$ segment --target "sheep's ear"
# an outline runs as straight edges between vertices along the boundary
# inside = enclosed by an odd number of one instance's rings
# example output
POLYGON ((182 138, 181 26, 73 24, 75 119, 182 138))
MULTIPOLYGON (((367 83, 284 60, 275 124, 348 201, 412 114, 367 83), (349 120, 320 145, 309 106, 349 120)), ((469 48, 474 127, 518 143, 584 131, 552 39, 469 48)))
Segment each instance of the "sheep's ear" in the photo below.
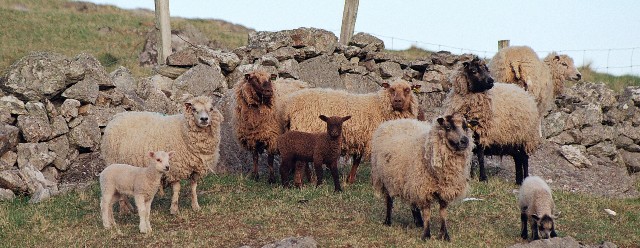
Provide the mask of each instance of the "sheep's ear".
POLYGON ((319 118, 324 121, 327 122, 328 121, 328 117, 327 117, 324 115, 320 115, 319 118))
POLYGON ((437 121, 439 125, 443 126, 444 124, 444 120, 445 122, 444 118, 440 117, 436 119, 438 120, 437 121))
POLYGON ((386 82, 384 82, 380 85, 385 88, 389 88, 390 86, 390 84, 386 82))
POLYGON ((190 102, 186 102, 184 103, 185 109, 186 110, 188 111, 191 110, 193 106, 192 105, 190 102))
POLYGON ((275 80, 277 79, 277 75, 275 74, 271 74, 270 76, 270 80, 274 81, 275 80))
POLYGON ((531 217, 536 221, 538 221, 540 218, 535 214, 531 215, 531 217))
POLYGON ((175 153, 175 151, 172 151, 168 152, 168 154, 169 158, 173 157, 175 153))
POLYGON ((560 56, 559 55, 555 55, 553 59, 555 61, 559 61, 560 60, 560 56))
POLYGON ((149 151, 148 154, 149 157, 153 158, 155 154, 153 151, 149 151))
POLYGON ((246 73, 245 75, 244 73, 244 78, 247 80, 249 80, 251 76, 251 74, 250 73, 246 73))
POLYGON ((346 116, 342 118, 342 122, 349 120, 351 117, 352 116, 346 116))

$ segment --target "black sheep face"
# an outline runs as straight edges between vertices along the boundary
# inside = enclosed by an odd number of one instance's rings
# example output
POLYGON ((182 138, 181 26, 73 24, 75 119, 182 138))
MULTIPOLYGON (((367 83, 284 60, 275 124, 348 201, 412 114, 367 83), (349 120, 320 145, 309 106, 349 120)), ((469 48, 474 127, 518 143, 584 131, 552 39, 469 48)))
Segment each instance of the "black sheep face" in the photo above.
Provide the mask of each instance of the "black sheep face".
POLYGON ((464 71, 467 77, 468 88, 470 92, 477 93, 486 91, 492 88, 494 84, 494 81, 490 74, 485 62, 477 57, 474 57, 473 61, 463 63, 464 71))
POLYGON ((327 134, 333 139, 337 139, 341 137, 343 123, 351 118, 351 116, 347 116, 343 117, 335 116, 327 117, 323 115, 320 115, 319 118, 323 121, 327 123, 327 134))
POLYGON ((470 143, 470 135, 471 133, 468 127, 468 125, 465 119, 462 115, 458 114, 448 115, 447 116, 438 118, 437 121, 440 129, 439 134, 447 140, 447 145, 449 149, 455 152, 459 152, 463 151, 469 147, 470 143))
POLYGON ((258 72, 249 73, 244 75, 245 79, 251 86, 254 90, 257 96, 259 101, 265 103, 269 103, 273 97, 274 91, 272 82, 278 77, 274 74, 269 74, 265 72, 258 71, 258 72))

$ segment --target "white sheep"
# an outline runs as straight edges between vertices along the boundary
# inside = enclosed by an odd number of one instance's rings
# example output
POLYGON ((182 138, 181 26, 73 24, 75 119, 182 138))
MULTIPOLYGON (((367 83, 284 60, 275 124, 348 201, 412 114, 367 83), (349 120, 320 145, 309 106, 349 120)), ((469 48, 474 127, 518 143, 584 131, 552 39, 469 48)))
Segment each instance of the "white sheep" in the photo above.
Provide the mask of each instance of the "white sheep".
POLYGON ((370 153, 369 145, 371 136, 380 123, 389 120, 404 118, 416 118, 418 113, 418 103, 412 89, 420 86, 411 86, 407 81, 398 80, 390 84, 385 82, 379 91, 367 94, 355 94, 340 90, 318 88, 301 90, 288 95, 283 99, 282 108, 278 108, 283 125, 290 130, 314 133, 326 131, 326 123, 317 118, 319 115, 334 116, 352 116, 351 120, 343 125, 343 139, 342 146, 343 154, 353 155, 353 164, 347 182, 355 183, 357 169, 362 159, 369 157, 370 153))
POLYGON ((165 182, 172 185, 173 192, 170 211, 173 215, 179 212, 178 201, 180 186, 180 180, 190 178, 191 206, 194 211, 201 210, 198 203, 196 189, 198 180, 217 164, 219 159, 220 125, 223 120, 222 114, 214 107, 212 98, 204 96, 190 98, 184 104, 184 114, 166 116, 159 113, 147 112, 125 112, 115 115, 105 129, 101 144, 101 155, 106 164, 123 163, 141 167, 145 166, 144 154, 150 150, 174 150, 175 154, 172 160, 173 168, 165 177, 165 182))
POLYGON ((253 72, 245 74, 244 77, 234 88, 235 95, 233 103, 234 112, 232 118, 232 123, 234 123, 234 131, 240 145, 244 148, 252 152, 253 160, 253 175, 255 179, 259 179, 258 166, 258 158, 263 149, 268 153, 267 162, 269 173, 268 183, 276 182, 273 167, 274 156, 277 152, 276 138, 284 132, 283 128, 276 115, 277 113, 276 108, 280 107, 281 98, 290 93, 308 87, 307 83, 301 81, 289 79, 276 79, 277 75, 258 70, 253 72))
POLYGON ((461 113, 473 126, 474 136, 476 145, 475 154, 477 155, 480 169, 480 180, 484 182, 487 178, 484 163, 484 155, 511 155, 514 159, 515 165, 516 183, 521 185, 523 178, 528 177, 528 162, 529 154, 536 150, 541 142, 540 134, 540 121, 535 100, 531 95, 521 88, 513 84, 495 83, 490 76, 485 62, 476 56, 469 62, 464 62, 461 67, 452 74, 450 78, 452 88, 444 102, 445 114, 461 113))
POLYGON ((141 233, 149 233, 152 231, 150 223, 150 212, 153 199, 160 186, 162 175, 170 170, 169 160, 174 155, 173 151, 167 152, 162 151, 152 152, 151 150, 146 158, 149 161, 147 167, 137 167, 125 164, 112 164, 105 168, 100 174, 99 180, 101 191, 101 200, 100 204, 103 226, 107 229, 117 225, 113 216, 113 203, 119 199, 131 195, 134 199, 137 207, 140 220, 139 229, 141 233))
POLYGON ((413 217, 417 226, 425 226, 422 236, 423 240, 430 238, 430 208, 432 203, 437 201, 440 206, 441 230, 438 238, 450 240, 447 228, 446 211, 449 204, 465 196, 468 186, 468 179, 473 146, 472 140, 472 133, 462 115, 456 114, 439 118, 432 124, 427 122, 411 119, 392 120, 382 123, 372 136, 372 164, 371 175, 373 186, 377 196, 384 196, 386 204, 386 212, 385 225, 390 225, 394 197, 399 197, 411 204, 413 217))
POLYGON ((577 81, 581 78, 581 74, 577 70, 573 64, 573 60, 566 55, 559 55, 552 53, 547 56, 543 62, 533 50, 527 46, 512 46, 500 50, 491 60, 488 66, 492 77, 499 82, 516 84, 532 94, 536 99, 539 113, 541 117, 547 113, 553 104, 555 97, 561 93, 564 87, 563 83, 567 80, 577 81))
POLYGON ((530 221, 531 225, 532 239, 537 240, 541 235, 543 239, 557 237, 554 220, 555 205, 553 199, 551 189, 543 179, 537 176, 530 176, 525 179, 519 191, 518 201, 519 203, 522 228, 521 233, 521 237, 526 240, 528 236, 527 229, 527 221, 530 221))

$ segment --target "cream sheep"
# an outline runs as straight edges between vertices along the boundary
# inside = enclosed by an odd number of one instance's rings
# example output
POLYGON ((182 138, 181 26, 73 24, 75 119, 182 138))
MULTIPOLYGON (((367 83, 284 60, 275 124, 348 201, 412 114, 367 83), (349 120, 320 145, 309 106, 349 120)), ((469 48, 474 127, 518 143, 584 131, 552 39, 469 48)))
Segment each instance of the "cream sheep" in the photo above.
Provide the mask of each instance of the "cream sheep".
POLYGON ((326 124, 316 117, 320 115, 333 116, 352 116, 351 120, 343 125, 343 136, 342 149, 344 154, 353 155, 353 164, 348 177, 349 184, 355 182, 357 169, 363 157, 368 159, 370 152, 369 144, 373 131, 384 121, 402 118, 416 118, 418 113, 418 103, 412 89, 419 86, 412 86, 404 80, 398 80, 390 84, 386 82, 382 84, 383 88, 376 92, 367 94, 355 94, 340 90, 315 88, 302 90, 288 95, 283 101, 280 115, 283 125, 290 130, 314 133, 326 130, 326 124))
POLYGON ((267 160, 269 175, 268 181, 271 183, 275 182, 275 177, 273 167, 274 155, 277 151, 277 147, 276 142, 278 135, 284 132, 276 115, 276 109, 281 97, 292 92, 309 86, 304 82, 290 79, 276 80, 276 75, 267 73, 263 71, 255 71, 251 73, 245 74, 243 79, 235 86, 234 111, 232 122, 235 123, 234 128, 235 133, 241 146, 253 153, 253 175, 255 179, 259 179, 258 166, 258 161, 259 153, 266 149, 268 155, 267 160))
POLYGON ((552 192, 550 188, 544 180, 537 176, 530 176, 525 179, 519 191, 518 201, 521 213, 521 225, 522 223, 521 237, 526 240, 528 235, 527 230, 527 220, 529 220, 531 224, 532 239, 537 241, 542 235, 542 238, 552 238, 557 236, 555 229, 554 219, 555 205, 552 196, 552 192))
POLYGON ((125 112, 115 115, 105 128, 101 146, 101 155, 107 164, 118 163, 123 163, 141 167, 145 166, 144 154, 150 150, 174 150, 175 154, 172 159, 173 169, 165 176, 165 182, 172 185, 173 193, 170 211, 173 215, 179 212, 178 201, 180 186, 180 180, 190 178, 191 206, 194 211, 198 211, 200 207, 198 203, 196 190, 198 181, 209 169, 217 164, 219 159, 220 125, 223 120, 223 116, 213 105, 212 98, 204 96, 190 98, 184 104, 184 114, 166 116, 159 113, 147 112, 125 112))
POLYGON ((447 228, 447 208, 450 203, 465 196, 468 186, 468 179, 473 146, 471 141, 472 133, 462 115, 455 114, 439 118, 432 124, 427 122, 410 119, 393 120, 385 122, 373 133, 371 154, 372 164, 371 175, 373 186, 377 196, 384 196, 386 205, 385 225, 390 225, 394 197, 399 197, 411 204, 414 221, 417 226, 424 226, 422 240, 430 238, 430 208, 432 203, 437 201, 440 206, 441 227, 439 235, 439 239, 450 240, 447 228))
POLYGON ((500 50, 491 60, 488 66, 492 77, 499 82, 517 84, 533 95, 536 99, 539 113, 542 118, 551 107, 556 96, 562 92, 563 88, 563 82, 566 80, 572 80, 576 81, 580 79, 581 75, 574 66, 571 58, 565 55, 557 55, 552 52, 543 62, 534 51, 529 46, 512 46, 500 50))
POLYGON ((150 223, 150 216, 151 204, 156 193, 160 185, 162 175, 170 170, 169 160, 174 154, 173 150, 170 152, 159 151, 155 152, 149 152, 146 158, 149 162, 146 168, 137 167, 125 164, 112 164, 105 168, 100 174, 101 201, 100 206, 103 225, 107 230, 116 225, 113 215, 113 203, 122 197, 133 196, 138 210, 140 220, 139 229, 141 233, 148 233, 152 231, 150 223))
POLYGON ((551 72, 552 77, 554 85, 554 95, 558 95, 563 93, 564 87, 564 81, 573 81, 578 82, 581 78, 581 73, 577 69, 574 64, 574 60, 567 55, 559 55, 553 52, 545 57, 544 62, 548 67, 551 72))
POLYGON ((484 164, 484 155, 511 155, 515 160, 516 184, 521 184, 523 179, 528 176, 528 157, 538 146, 541 142, 540 137, 540 122, 536 103, 533 97, 521 88, 513 84, 494 83, 484 62, 476 56, 469 62, 464 62, 462 67, 455 71, 450 78, 452 89, 445 100, 445 114, 462 113, 468 121, 474 125, 474 136, 476 145, 475 154, 477 155, 480 169, 480 181, 487 180, 484 164))

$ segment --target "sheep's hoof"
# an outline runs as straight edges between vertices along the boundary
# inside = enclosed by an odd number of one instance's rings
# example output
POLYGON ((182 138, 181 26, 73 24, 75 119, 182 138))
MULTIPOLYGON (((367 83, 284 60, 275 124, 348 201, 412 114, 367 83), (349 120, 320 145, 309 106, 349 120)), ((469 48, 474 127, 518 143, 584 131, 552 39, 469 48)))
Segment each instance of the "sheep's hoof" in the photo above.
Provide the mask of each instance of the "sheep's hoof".
POLYGON ((382 223, 387 226, 391 226, 391 221, 389 220, 387 220, 382 223))
POLYGON ((451 241, 448 233, 443 234, 445 235, 441 234, 440 234, 438 238, 442 240, 450 242, 451 241))
POLYGON ((197 212, 201 210, 201 207, 197 204, 193 205, 192 206, 192 210, 197 212))
POLYGON ((523 233, 525 232, 521 233, 521 237, 523 240, 527 240, 528 236, 527 233, 523 233))

